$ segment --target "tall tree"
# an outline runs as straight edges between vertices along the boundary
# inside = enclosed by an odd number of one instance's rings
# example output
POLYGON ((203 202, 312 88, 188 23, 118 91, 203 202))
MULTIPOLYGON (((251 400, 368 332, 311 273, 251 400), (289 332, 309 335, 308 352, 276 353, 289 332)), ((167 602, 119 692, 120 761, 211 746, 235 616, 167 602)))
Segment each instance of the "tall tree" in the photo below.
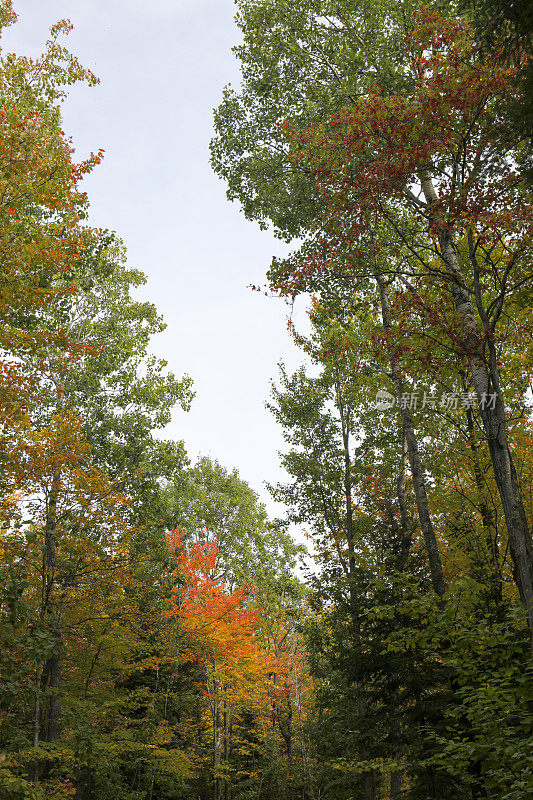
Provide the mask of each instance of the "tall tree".
MULTIPOLYGON (((359 247, 359 233, 378 220, 393 229, 399 247, 405 247, 414 259, 411 268, 406 260, 403 267, 414 281, 437 279, 454 302, 456 349, 465 362, 478 398, 479 410, 504 511, 517 582, 533 634, 533 547, 520 487, 510 449, 508 421, 498 355, 498 339, 504 335, 502 321, 514 313, 524 287, 531 287, 532 276, 528 260, 531 215, 530 200, 521 178, 512 165, 512 151, 497 155, 491 134, 494 115, 511 90, 509 70, 487 59, 482 65, 476 62, 476 51, 468 22, 445 19, 432 12, 420 12, 405 45, 412 55, 412 85, 407 91, 388 93, 378 85, 329 124, 295 134, 297 157, 306 157, 303 151, 309 144, 311 169, 324 193, 324 228, 327 240, 317 260, 318 270, 333 247, 337 253, 359 247), (403 206, 408 216, 402 218, 396 211, 403 206), (427 258, 428 247, 434 252, 434 262, 427 258)), ((375 247, 383 250, 383 243, 377 239, 375 247)))
MULTIPOLYGON (((416 8, 416 4, 381 4, 370 9, 365 3, 302 2, 291 6, 266 1, 240 4, 239 19, 245 42, 236 49, 242 63, 243 87, 239 94, 228 91, 215 117, 218 135, 213 144, 213 165, 228 181, 230 198, 239 198, 248 216, 261 222, 270 219, 283 237, 308 236, 303 248, 282 264, 274 262, 269 274, 270 284, 292 297, 305 290, 321 291, 341 276, 373 273, 376 255, 390 275, 407 284, 413 297, 423 304, 422 285, 439 288, 442 303, 454 303, 438 336, 465 365, 478 398, 478 407, 505 516, 517 583, 533 631, 532 545, 523 498, 512 456, 509 421, 513 415, 499 364, 500 337, 508 342, 504 320, 511 320, 516 343, 532 339, 522 308, 531 283, 529 264, 530 200, 516 167, 517 140, 502 150, 493 123, 514 91, 513 68, 487 57, 482 61, 468 20, 416 8), (373 50, 369 46, 370 30, 375 32, 373 50)), ((527 367, 517 379, 526 390, 527 367)), ((517 403, 524 409, 525 393, 517 403)), ((433 539, 427 523, 428 543, 433 539)))

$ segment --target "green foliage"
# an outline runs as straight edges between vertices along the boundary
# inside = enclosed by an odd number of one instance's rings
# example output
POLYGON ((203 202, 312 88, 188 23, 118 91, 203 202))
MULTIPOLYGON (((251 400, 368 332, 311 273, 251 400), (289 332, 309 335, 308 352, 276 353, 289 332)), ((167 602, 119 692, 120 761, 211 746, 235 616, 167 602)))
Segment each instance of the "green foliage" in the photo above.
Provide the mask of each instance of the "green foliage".
POLYGON ((411 0, 396 2, 309 0, 282 2, 278 0, 238 0, 236 19, 244 41, 233 49, 241 65, 242 85, 238 91, 229 86, 225 89, 223 102, 215 111, 215 136, 211 145, 213 169, 228 183, 228 199, 239 201, 247 218, 257 220, 264 228, 271 222, 277 235, 288 240, 308 234, 320 212, 320 203, 310 171, 296 168, 287 158, 291 147, 282 124, 289 119, 300 128, 326 120, 355 99, 378 75, 391 86, 401 84, 404 58, 403 37, 418 3, 411 0))

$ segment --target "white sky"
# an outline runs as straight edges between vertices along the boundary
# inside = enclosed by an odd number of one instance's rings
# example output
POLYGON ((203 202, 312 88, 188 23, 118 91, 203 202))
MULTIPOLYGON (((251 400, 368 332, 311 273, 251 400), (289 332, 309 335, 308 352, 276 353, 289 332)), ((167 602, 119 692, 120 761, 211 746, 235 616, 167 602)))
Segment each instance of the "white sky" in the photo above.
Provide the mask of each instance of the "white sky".
POLYGON ((200 454, 213 456, 228 468, 236 468, 273 510, 262 483, 283 479, 276 452, 283 447, 280 430, 264 406, 269 394, 269 379, 277 377, 277 363, 281 358, 292 370, 303 360, 286 332, 287 308, 278 300, 268 299, 246 287, 262 283, 272 255, 284 253, 284 245, 245 220, 238 207, 226 201, 224 185, 212 174, 208 161, 208 144, 212 134, 212 108, 219 103, 223 85, 238 82, 237 66, 230 49, 238 40, 231 0, 40 0, 14 0, 19 21, 3 35, 3 48, 34 56, 41 52, 51 24, 67 16, 76 28, 64 43, 102 80, 98 88, 74 87, 64 109, 65 134, 72 136, 80 159, 101 147, 105 149, 104 162, 85 181, 95 225, 116 230, 127 245, 130 265, 141 269, 149 279, 142 296, 155 303, 169 325, 165 333, 154 340, 154 352, 165 358, 176 375, 190 373, 197 393, 190 414, 178 411, 165 433, 170 438, 183 439, 192 458, 200 454))

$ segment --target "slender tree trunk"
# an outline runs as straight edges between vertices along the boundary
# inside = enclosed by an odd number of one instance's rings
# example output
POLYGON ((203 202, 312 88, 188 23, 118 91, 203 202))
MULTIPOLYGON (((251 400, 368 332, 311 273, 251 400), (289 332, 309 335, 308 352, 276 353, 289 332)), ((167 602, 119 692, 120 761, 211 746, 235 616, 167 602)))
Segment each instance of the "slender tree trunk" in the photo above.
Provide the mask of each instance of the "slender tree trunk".
MULTIPOLYGON (((43 683, 48 685, 50 692, 46 725, 43 737, 44 741, 53 742, 59 740, 61 714, 60 685, 61 676, 60 667, 61 635, 59 614, 54 589, 56 577, 57 521, 57 506, 60 488, 60 470, 55 468, 52 477, 52 484, 47 500, 47 509, 44 530, 44 547, 42 573, 40 618, 47 621, 54 640, 54 651, 44 664, 39 664, 36 669, 33 723, 33 748, 37 751, 41 739, 42 693, 43 683)), ((36 784, 39 780, 39 765, 37 757, 30 767, 30 779, 36 784)))
POLYGON ((305 770, 308 786, 307 796, 312 800, 314 800, 314 793, 310 759, 310 747, 307 746, 305 740, 301 710, 300 696, 298 682, 296 677, 295 684, 295 691, 296 707, 298 714, 299 731, 302 760, 305 770))
MULTIPOLYGON (((407 479, 406 472, 406 462, 408 455, 407 441, 403 436, 398 475, 396 486, 398 503, 400 511, 400 549, 398 559, 399 570, 403 571, 407 563, 412 539, 412 528, 408 510, 406 490, 407 479)), ((399 754, 401 737, 401 727, 398 715, 399 699, 396 692, 393 698, 391 706, 392 715, 391 732, 396 758, 399 754)), ((402 771, 398 769, 391 773, 390 782, 390 800, 401 800, 402 771)))
POLYGON ((398 563, 400 571, 403 571, 406 567, 412 543, 412 538, 414 530, 414 524, 408 509, 406 488, 407 484, 406 466, 406 462, 408 458, 408 445, 405 436, 403 436, 401 455, 397 482, 396 486, 397 492, 398 503, 400 511, 400 528, 401 536, 399 558, 398 563))
POLYGON ((289 780, 289 800, 293 800, 294 796, 294 787, 292 771, 292 704, 291 697, 287 696, 287 719, 286 724, 283 723, 280 712, 278 722, 278 726, 285 744, 287 759, 287 772, 289 780))
MULTIPOLYGON (((418 514, 429 563, 432 585, 438 597, 442 599, 445 591, 445 582, 438 544, 430 517, 424 473, 419 452, 413 420, 407 402, 405 402, 405 387, 400 373, 396 345, 389 339, 387 346, 392 380, 396 393, 398 405, 402 421, 404 438, 406 442, 418 514)), ((376 272, 375 276, 379 289, 383 327, 386 334, 390 335, 391 329, 390 310, 385 282, 382 276, 376 272)))
POLYGON ((43 616, 48 619, 54 640, 54 651, 46 663, 44 670, 48 677, 48 684, 50 692, 46 733, 46 741, 53 742, 60 740, 61 730, 61 697, 60 693, 61 675, 61 648, 62 644, 60 622, 60 615, 55 592, 56 569, 57 531, 57 508, 60 486, 60 473, 57 468, 53 474, 51 490, 49 494, 45 527, 45 558, 44 581, 44 597, 43 616))
MULTIPOLYGON (((468 358, 471 377, 479 403, 479 410, 487 440, 497 487, 501 498, 508 535, 510 551, 514 566, 514 576, 522 601, 525 606, 530 634, 533 640, 533 545, 518 481, 509 446, 507 422, 495 347, 490 326, 481 305, 481 293, 477 285, 477 315, 471 293, 466 286, 452 236, 447 227, 442 226, 438 237, 440 251, 450 282, 450 289, 458 315, 463 326, 461 344, 468 358), (484 327, 481 332, 478 323, 478 314, 484 327), (485 346, 488 352, 488 361, 485 356, 485 346)), ((429 207, 438 200, 431 178, 424 173, 421 177, 421 187, 429 207)))
MULTIPOLYGON (((36 667, 35 678, 35 697, 34 706, 33 729, 33 748, 36 752, 38 750, 40 739, 41 715, 41 684, 43 669, 42 662, 36 667)), ((29 777, 32 782, 37 783, 39 779, 39 764, 37 755, 32 761, 29 771, 29 777)))
MULTIPOLYGON (((408 510, 406 487, 407 483, 406 466, 406 461, 408 457, 408 445, 404 435, 403 439, 396 487, 400 516, 400 531, 401 535, 398 568, 403 572, 407 565, 414 529, 414 525, 408 510)), ((393 694, 392 705, 392 712, 391 731, 396 759, 400 756, 402 737, 401 724, 399 716, 400 697, 398 690, 393 694)), ((390 784, 390 800, 401 800, 402 782, 402 772, 400 768, 391 773, 390 784)))
POLYGON ((278 726, 285 744, 288 763, 290 769, 292 754, 292 706, 290 696, 287 699, 287 723, 284 725, 280 715, 278 722, 278 726))
POLYGON ((402 792, 402 773, 400 770, 396 770, 391 774, 390 785, 390 800, 400 800, 402 792))
MULTIPOLYGON (((338 384, 336 383, 336 390, 337 402, 341 423, 344 453, 344 482, 346 513, 346 539, 348 547, 348 569, 350 610, 354 651, 357 652, 361 645, 359 618, 357 607, 357 598, 355 589, 356 569, 354 542, 351 459, 350 454, 350 425, 347 413, 338 384)), ((363 689, 360 684, 355 661, 353 677, 358 713, 363 719, 366 715, 366 704, 363 689)), ((375 800, 375 776, 373 772, 368 772, 362 775, 363 792, 365 800, 375 800)), ((362 748, 361 756, 365 760, 369 760, 370 754, 367 748, 362 748)))
POLYGON ((212 709, 213 713, 213 761, 214 783, 214 800, 221 800, 221 782, 220 773, 223 739, 222 713, 221 702, 217 694, 220 690, 220 685, 218 681, 213 681, 213 692, 214 696, 212 709))
POLYGON ((498 531, 486 501, 486 484, 479 458, 479 446, 476 438, 473 417, 471 409, 466 408, 468 437, 472 458, 479 505, 485 540, 487 548, 491 573, 490 580, 494 593, 495 603, 500 603, 502 599, 502 577, 499 563, 498 540, 498 531))
MULTIPOLYGON (((49 702, 47 732, 47 742, 54 742, 60 740, 61 730, 61 697, 60 693, 61 677, 61 666, 59 653, 61 646, 61 636, 59 632, 56 636, 56 652, 59 654, 50 658, 49 665, 49 688, 51 692, 49 702)), ((58 621, 55 625, 59 626, 58 621)))
POLYGON ((34 749, 37 749, 39 745, 40 735, 41 710, 40 707, 41 685, 42 672, 43 672, 42 664, 39 664, 36 670, 35 687, 34 721, 33 740, 33 745, 34 749))
POLYGON ((226 770, 224 778, 224 800, 229 800, 230 786, 227 771, 229 760, 230 734, 230 714, 228 702, 225 699, 223 709, 223 727, 224 749, 224 759, 226 770))

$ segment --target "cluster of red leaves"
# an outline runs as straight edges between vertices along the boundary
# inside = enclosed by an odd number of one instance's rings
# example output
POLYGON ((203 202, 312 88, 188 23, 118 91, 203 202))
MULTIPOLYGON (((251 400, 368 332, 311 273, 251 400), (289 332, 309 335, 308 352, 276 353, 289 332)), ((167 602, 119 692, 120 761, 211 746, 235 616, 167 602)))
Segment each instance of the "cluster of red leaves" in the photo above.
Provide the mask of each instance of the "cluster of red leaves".
POLYGON ((324 273, 329 274, 355 262, 368 265, 379 252, 381 243, 366 241, 360 253, 361 239, 377 222, 389 222, 394 208, 410 209, 435 237, 441 228, 460 231, 472 226, 488 243, 495 232, 505 231, 506 241, 523 239, 524 227, 533 225, 533 211, 519 190, 520 176, 511 163, 508 169, 489 176, 486 167, 494 136, 494 119, 500 105, 514 96, 516 67, 504 66, 489 54, 478 59, 473 31, 467 19, 451 20, 425 8, 416 15, 413 31, 405 40, 410 75, 406 75, 406 89, 389 94, 377 84, 350 107, 335 114, 328 122, 312 125, 303 130, 288 121, 284 126, 292 145, 292 160, 309 168, 322 203, 322 214, 317 224, 318 246, 296 266, 288 263, 286 273, 277 276, 277 289, 291 295, 314 288, 324 273), (429 208, 414 200, 409 188, 416 186, 427 169, 438 182, 438 198, 429 208))

